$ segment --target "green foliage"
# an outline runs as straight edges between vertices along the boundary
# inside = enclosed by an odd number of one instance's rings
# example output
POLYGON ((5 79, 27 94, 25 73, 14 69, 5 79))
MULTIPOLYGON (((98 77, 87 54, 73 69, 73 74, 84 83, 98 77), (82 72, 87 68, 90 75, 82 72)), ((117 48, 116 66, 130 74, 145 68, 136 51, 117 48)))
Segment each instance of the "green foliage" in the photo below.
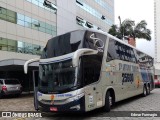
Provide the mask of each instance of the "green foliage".
POLYGON ((150 29, 147 29, 147 24, 145 20, 140 21, 139 23, 135 25, 135 22, 134 21, 129 19, 125 19, 120 25, 120 27, 119 27, 116 25, 112 25, 108 32, 110 34, 120 39, 131 37, 135 38, 134 39, 138 38, 142 38, 147 40, 150 41, 151 39, 151 33, 150 29))

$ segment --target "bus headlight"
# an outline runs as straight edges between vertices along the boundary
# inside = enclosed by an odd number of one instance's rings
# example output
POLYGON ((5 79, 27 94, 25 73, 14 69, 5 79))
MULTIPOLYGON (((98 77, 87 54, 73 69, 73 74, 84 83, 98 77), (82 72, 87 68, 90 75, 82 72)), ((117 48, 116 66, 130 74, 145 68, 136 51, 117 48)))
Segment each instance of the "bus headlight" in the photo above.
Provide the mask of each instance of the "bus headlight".
POLYGON ((75 101, 80 99, 80 98, 84 96, 84 93, 82 93, 80 94, 75 96, 68 99, 69 102, 75 101))

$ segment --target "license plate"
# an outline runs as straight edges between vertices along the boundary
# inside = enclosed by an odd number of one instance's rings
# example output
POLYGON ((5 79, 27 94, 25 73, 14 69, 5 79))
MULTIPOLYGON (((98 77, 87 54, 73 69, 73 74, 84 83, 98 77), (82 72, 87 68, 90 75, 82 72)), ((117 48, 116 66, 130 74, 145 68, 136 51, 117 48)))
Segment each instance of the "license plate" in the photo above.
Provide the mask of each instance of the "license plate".
POLYGON ((58 111, 56 107, 50 107, 50 111, 58 111))

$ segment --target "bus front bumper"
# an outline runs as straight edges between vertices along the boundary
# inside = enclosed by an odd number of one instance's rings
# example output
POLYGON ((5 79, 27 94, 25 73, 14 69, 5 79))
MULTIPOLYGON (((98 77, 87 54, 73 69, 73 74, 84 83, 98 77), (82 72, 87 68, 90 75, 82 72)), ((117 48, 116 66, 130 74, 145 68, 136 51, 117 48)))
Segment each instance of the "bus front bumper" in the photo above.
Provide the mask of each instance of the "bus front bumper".
POLYGON ((81 112, 85 112, 85 100, 84 96, 80 98, 80 99, 72 101, 68 103, 59 105, 54 105, 54 103, 52 104, 53 103, 49 104, 45 104, 39 101, 38 103, 39 105, 39 109, 44 112, 79 112, 77 111, 81 112))

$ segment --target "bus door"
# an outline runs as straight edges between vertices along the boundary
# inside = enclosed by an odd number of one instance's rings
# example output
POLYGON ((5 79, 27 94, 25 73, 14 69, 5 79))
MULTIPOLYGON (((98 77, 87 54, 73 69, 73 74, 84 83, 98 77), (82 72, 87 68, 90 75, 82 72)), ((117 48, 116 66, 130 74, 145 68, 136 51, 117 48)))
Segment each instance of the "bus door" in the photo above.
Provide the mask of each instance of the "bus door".
POLYGON ((82 58, 82 75, 83 83, 85 87, 84 86, 85 93, 85 97, 86 111, 89 111, 97 107, 97 96, 100 92, 101 93, 97 87, 98 81, 100 76, 101 68, 101 62, 99 57, 99 59, 95 59, 98 57, 94 56, 86 56, 82 58))
POLYGON ((34 95, 34 104, 35 110, 39 110, 38 105, 37 95, 38 89, 38 74, 39 74, 38 70, 33 70, 32 73, 33 77, 32 75, 33 79, 32 77, 33 81, 34 95))

